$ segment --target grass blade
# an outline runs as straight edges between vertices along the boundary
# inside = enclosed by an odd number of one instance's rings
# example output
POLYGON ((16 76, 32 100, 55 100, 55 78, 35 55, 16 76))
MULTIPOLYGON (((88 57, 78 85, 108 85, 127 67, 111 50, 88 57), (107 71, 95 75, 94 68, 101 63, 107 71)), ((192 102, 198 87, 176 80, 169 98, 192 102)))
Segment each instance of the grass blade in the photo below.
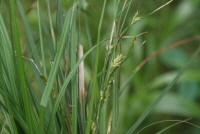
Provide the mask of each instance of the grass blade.
POLYGON ((44 47, 42 33, 41 23, 40 16, 40 10, 39 1, 37 1, 37 7, 38 21, 39 32, 40 40, 41 51, 42 57, 42 64, 44 75, 47 79, 46 63, 45 60, 44 51, 44 47))
MULTIPOLYGON (((74 75, 71 79, 71 84, 72 96, 71 94, 72 98, 72 133, 77 133, 78 127, 78 121, 77 123, 78 117, 78 89, 77 84, 78 86, 77 79, 78 79, 77 76, 77 72, 76 70, 76 75, 74 75)), ((73 69, 76 65, 76 58, 77 42, 76 24, 77 23, 73 23, 74 22, 76 21, 76 17, 74 16, 73 20, 71 25, 72 25, 71 30, 71 36, 70 53, 71 53, 70 57, 71 69, 73 69)), ((73 13, 76 14, 76 12, 73 13)))
POLYGON ((26 78, 24 70, 24 65, 22 57, 20 42, 20 40, 18 32, 18 28, 16 18, 15 5, 15 1, 11 0, 9 0, 10 8, 10 21, 12 22, 11 25, 11 33, 13 38, 12 41, 14 45, 14 47, 16 51, 17 72, 19 77, 18 81, 20 84, 21 94, 23 94, 22 99, 23 104, 24 108, 25 115, 26 117, 26 121, 28 126, 28 130, 31 134, 34 133, 33 128, 34 127, 32 123, 33 123, 32 113, 31 104, 29 98, 27 87, 26 78))
POLYGON ((68 85, 73 76, 76 72, 81 62, 85 59, 88 54, 92 52, 92 50, 93 50, 97 47, 95 46, 93 47, 89 50, 89 51, 85 53, 81 59, 79 60, 78 61, 74 67, 71 71, 68 76, 65 80, 63 85, 62 86, 58 95, 55 102, 51 115, 48 127, 51 128, 52 122, 53 124, 53 119, 55 116, 56 112, 58 109, 59 104, 65 92, 66 88, 68 85))
MULTIPOLYGON (((64 27, 62 33, 60 44, 54 60, 54 62, 50 72, 49 79, 48 78, 47 84, 45 88, 44 95, 43 93, 42 99, 40 105, 44 106, 45 107, 46 107, 50 96, 51 91, 53 88, 54 78, 55 80, 56 75, 59 65, 61 57, 62 56, 65 45, 65 42, 68 35, 68 33, 70 22, 69 18, 73 17, 72 16, 73 11, 74 10, 70 9, 67 14, 65 20, 64 27)), ((74 6, 73 8, 75 8, 74 6)))
POLYGON ((42 70, 40 64, 39 56, 37 50, 36 51, 34 40, 32 35, 31 30, 29 26, 27 21, 26 16, 21 3, 20 0, 16 0, 17 6, 23 22, 27 35, 29 43, 30 43, 28 46, 28 47, 27 51, 28 49, 29 58, 32 59, 33 59, 33 60, 36 64, 38 66, 39 70, 42 70))
POLYGON ((51 35, 53 40, 54 45, 54 47, 56 43, 55 40, 55 34, 53 29, 53 25, 51 16, 50 5, 49 0, 46 0, 47 6, 48 15, 50 26, 51 35))
POLYGON ((103 9, 102 7, 102 12, 99 25, 98 30, 97 41, 97 45, 95 59, 95 63, 93 76, 91 89, 93 89, 89 91, 91 91, 91 98, 89 102, 89 109, 87 121, 86 130, 86 134, 89 134, 90 132, 90 128, 92 120, 93 107, 94 99, 95 96, 97 91, 96 92, 97 84, 97 73, 99 60, 100 44, 100 40, 101 30, 103 18, 104 16, 105 8, 107 1, 108 0, 104 0, 103 9))
POLYGON ((127 133, 128 134, 132 134, 140 124, 152 110, 161 100, 167 93, 171 88, 179 79, 182 76, 186 69, 188 69, 188 68, 191 64, 197 57, 200 51, 200 45, 192 57, 185 66, 185 67, 181 69, 174 79, 172 81, 163 91, 160 95, 143 114, 129 130, 127 133))
MULTIPOLYGON (((74 4, 73 8, 69 9, 65 18, 64 26, 60 40, 60 43, 57 52, 55 56, 53 65, 50 72, 44 92, 40 103, 40 117, 42 120, 41 119, 40 129, 41 133, 44 133, 45 115, 47 105, 50 99, 50 95, 53 88, 54 79, 55 79, 59 66, 59 65, 61 58, 62 54, 63 54, 66 41, 69 31, 71 21, 73 17, 74 8, 76 7, 76 4, 74 4)), ((50 128, 46 130, 49 131, 50 131, 51 128, 50 128)))
POLYGON ((43 92, 45 86, 43 82, 39 76, 42 74, 44 74, 43 71, 43 70, 40 64, 40 60, 39 57, 38 52, 35 47, 36 46, 33 37, 30 26, 29 25, 27 21, 26 16, 21 3, 20 0, 16 0, 17 6, 22 19, 22 21, 24 25, 26 32, 28 40, 28 44, 27 49, 28 58, 26 57, 22 57, 30 61, 31 65, 32 68, 38 85, 41 93, 43 92))
POLYGON ((169 126, 156 133, 156 134, 160 134, 169 129, 179 124, 187 122, 187 121, 191 119, 185 119, 187 120, 180 121, 169 126))

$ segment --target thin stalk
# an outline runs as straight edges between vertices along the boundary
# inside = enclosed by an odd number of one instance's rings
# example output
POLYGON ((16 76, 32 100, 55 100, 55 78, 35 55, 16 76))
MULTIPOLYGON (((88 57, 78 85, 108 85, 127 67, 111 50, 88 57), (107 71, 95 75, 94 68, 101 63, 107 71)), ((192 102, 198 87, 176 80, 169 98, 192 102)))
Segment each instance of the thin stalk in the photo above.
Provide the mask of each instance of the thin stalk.
POLYGON ((100 39, 101 31, 102 23, 104 15, 106 5, 107 1, 108 0, 104 0, 103 8, 102 11, 99 25, 98 30, 97 41, 97 45, 95 59, 95 63, 93 77, 91 91, 91 98, 89 104, 89 109, 87 123, 86 130, 86 134, 89 134, 90 132, 90 127, 92 120, 93 107, 94 99, 97 91, 96 87, 97 89, 97 74, 99 59, 100 43, 100 39))
MULTIPOLYGON (((153 126, 154 125, 155 125, 168 122, 174 122, 185 123, 191 125, 195 127, 200 128, 200 126, 198 126, 192 123, 188 122, 185 120, 162 120, 164 121, 160 121, 153 123, 152 123, 146 126, 139 131, 138 130, 137 134, 141 133, 142 130, 143 132, 143 130, 153 126)), ((186 120, 188 120, 192 119, 190 118, 188 119, 186 120)))
POLYGON ((190 121, 190 118, 182 121, 180 121, 178 122, 166 127, 166 128, 163 129, 156 133, 157 134, 161 134, 167 130, 173 127, 182 123, 184 123, 188 121, 189 119, 190 121))
MULTIPOLYGON (((78 129, 78 125, 77 127, 78 121, 77 123, 78 117, 78 90, 77 83, 78 85, 77 80, 77 74, 73 76, 71 80, 72 96, 72 133, 76 134, 78 129)), ((70 52, 71 69, 73 69, 75 67, 76 63, 76 48, 77 44, 76 39, 77 39, 76 32, 76 24, 75 22, 76 18, 75 16, 73 20, 72 18, 71 25, 72 25, 71 30, 72 33, 71 34, 72 38, 71 36, 70 52), (75 24, 72 24, 73 23, 75 24)))
MULTIPOLYGON (((86 15, 84 16, 85 20, 85 25, 86 33, 88 40, 87 38, 89 47, 90 49, 92 46, 92 42, 91 35, 89 27, 88 20, 87 16, 86 15)), ((91 55, 92 55, 91 58, 92 66, 94 66, 94 59, 93 61, 94 57, 94 52, 92 52, 91 55)))
POLYGON ((114 77, 115 81, 113 85, 112 96, 112 107, 113 105, 112 110, 112 132, 111 130, 112 134, 116 134, 117 129, 118 117, 118 81, 119 83, 118 78, 118 74, 119 70, 118 70, 114 73, 114 77))
POLYGON ((45 124, 44 126, 45 122, 45 114, 46 108, 44 106, 40 106, 40 113, 39 118, 40 116, 40 121, 39 134, 44 134, 45 126, 44 128, 45 124))
MULTIPOLYGON (((121 36, 125 33, 123 32, 121 32, 125 23, 126 18, 128 14, 128 12, 132 3, 132 0, 127 4, 128 6, 128 8, 125 14, 125 16, 121 25, 121 28, 119 32, 122 33, 121 36)), ((125 2, 124 4, 126 4, 125 2)), ((123 10, 124 10, 124 9, 123 8, 123 10)), ((120 21, 120 23, 121 23, 121 22, 120 21)), ((129 26, 128 25, 128 27, 129 27, 129 26)), ((126 30, 125 29, 125 31, 126 31, 126 30)))
MULTIPOLYGON (((85 130, 85 105, 86 93, 84 83, 84 61, 83 61, 80 63, 78 75, 79 82, 78 86, 79 84, 79 110, 80 108, 79 113, 80 113, 79 116, 80 114, 79 121, 79 125, 81 132, 83 132, 84 134, 85 130)), ((83 56, 83 46, 81 45, 79 45, 78 57, 80 60, 83 56)))
POLYGON ((51 36, 52 36, 54 46, 55 48, 55 43, 56 45, 55 40, 55 36, 53 26, 51 15, 50 6, 49 0, 46 0, 47 6, 47 8, 49 20, 51 32, 51 36))
POLYGON ((26 16, 21 3, 20 0, 16 0, 19 12, 22 19, 23 24, 25 29, 28 41, 29 46, 28 44, 27 47, 27 52, 28 58, 22 57, 24 58, 30 61, 31 61, 30 64, 32 69, 38 85, 40 92, 43 93, 45 87, 44 83, 41 79, 40 77, 42 70, 43 70, 41 66, 39 57, 38 52, 36 48, 35 41, 34 41, 31 29, 27 21, 26 16))
POLYGON ((20 0, 16 0, 16 1, 20 15, 22 19, 26 32, 29 43, 27 51, 29 58, 33 60, 36 64, 38 66, 39 70, 43 70, 42 69, 40 65, 40 61, 39 57, 38 52, 36 49, 35 41, 34 41, 30 26, 29 25, 27 21, 26 16, 21 3, 20 0))
POLYGON ((38 21, 39 32, 40 40, 40 45, 42 57, 42 65, 44 73, 44 76, 47 78, 46 64, 45 60, 44 49, 43 39, 42 34, 41 24, 40 15, 40 11, 39 0, 37 2, 37 7, 38 21))
POLYGON ((61 33, 63 25, 63 13, 62 9, 61 0, 55 0, 57 1, 57 5, 56 18, 56 26, 57 32, 56 33, 57 37, 56 35, 57 39, 56 37, 56 43, 61 33))
POLYGON ((107 111, 107 104, 106 102, 103 106, 101 111, 100 122, 101 129, 100 130, 100 134, 106 134, 107 124, 107 120, 108 122, 106 113, 107 111))

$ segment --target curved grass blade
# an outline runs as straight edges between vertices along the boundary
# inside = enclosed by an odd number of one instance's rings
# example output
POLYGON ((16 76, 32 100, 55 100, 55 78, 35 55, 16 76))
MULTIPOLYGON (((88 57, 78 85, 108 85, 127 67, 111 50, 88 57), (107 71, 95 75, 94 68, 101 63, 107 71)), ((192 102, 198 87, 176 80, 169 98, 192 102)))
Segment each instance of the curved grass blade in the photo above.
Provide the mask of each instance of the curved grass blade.
POLYGON ((132 134, 140 124, 152 110, 161 100, 167 93, 175 83, 176 83, 186 70, 186 68, 187 70, 193 61, 194 63, 194 61, 197 57, 200 51, 200 45, 192 57, 184 67, 183 67, 172 81, 163 91, 160 95, 151 105, 143 114, 136 122, 129 130, 127 133, 128 134, 132 134))
POLYGON ((37 1, 37 8, 38 22, 39 33, 40 39, 40 47, 41 45, 40 49, 41 47, 42 61, 42 65, 45 78, 46 76, 47 78, 46 64, 45 60, 44 47, 42 35, 42 31, 41 24, 40 16, 41 12, 40 14, 40 8, 39 1, 37 1))
POLYGON ((180 121, 169 126, 156 133, 156 134, 160 134, 173 127, 179 124, 187 122, 187 121, 191 119, 185 119, 187 120, 180 121))
MULTIPOLYGON (((160 123, 169 122, 178 122, 180 124, 181 123, 185 123, 191 125, 195 127, 200 128, 200 126, 198 126, 192 123, 186 121, 190 120, 188 119, 184 120, 165 120, 156 122, 148 125, 143 128, 139 131, 136 133, 138 134, 145 129, 149 127, 160 123)), ((191 118, 190 117, 190 119, 191 119, 191 118)))

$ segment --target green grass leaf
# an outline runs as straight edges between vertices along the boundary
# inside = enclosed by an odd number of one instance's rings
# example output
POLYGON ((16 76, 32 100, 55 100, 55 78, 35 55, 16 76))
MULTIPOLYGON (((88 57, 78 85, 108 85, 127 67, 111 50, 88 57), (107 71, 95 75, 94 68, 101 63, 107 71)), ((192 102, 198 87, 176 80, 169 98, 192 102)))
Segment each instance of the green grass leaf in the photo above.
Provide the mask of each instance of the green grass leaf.
POLYGON ((167 93, 171 88, 179 79, 184 73, 187 68, 188 70, 188 68, 191 64, 197 57, 200 51, 200 47, 198 47, 198 48, 192 57, 187 63, 184 67, 184 69, 183 67, 172 81, 163 91, 160 95, 149 107, 136 122, 129 130, 127 133, 128 134, 132 134, 140 124, 152 110, 162 99, 167 93))

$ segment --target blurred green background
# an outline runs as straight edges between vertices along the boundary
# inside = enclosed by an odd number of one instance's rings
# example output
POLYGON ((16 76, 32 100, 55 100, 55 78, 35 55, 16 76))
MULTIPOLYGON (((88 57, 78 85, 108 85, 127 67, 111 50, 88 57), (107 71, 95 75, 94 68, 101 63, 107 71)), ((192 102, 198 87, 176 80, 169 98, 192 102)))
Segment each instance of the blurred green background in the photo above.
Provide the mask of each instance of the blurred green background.
MULTIPOLYGON (((140 21, 130 27, 125 34, 127 36, 133 36, 147 31, 147 33, 137 38, 137 41, 131 58, 123 64, 121 72, 122 73, 121 84, 127 80, 132 72, 147 56, 156 51, 175 42, 191 37, 200 36, 200 0, 174 0, 173 2, 157 12, 149 16, 146 16, 160 6, 167 2, 167 0, 148 0, 139 1, 133 0, 130 11, 126 20, 126 26, 130 23, 134 14, 135 14, 138 9, 139 16, 144 16, 140 21), (147 42, 143 45, 140 44, 145 41, 147 42)), ((147 108, 159 95, 164 88, 172 81, 176 74, 185 64, 189 59, 199 44, 199 41, 194 41, 164 52, 150 59, 147 64, 145 64, 135 76, 119 100, 120 104, 120 109, 118 133, 121 134, 125 133, 147 108)), ((138 131, 149 124, 165 120, 184 120, 189 118, 193 118, 189 122, 200 126, 200 60, 197 59, 181 78, 178 82, 140 126, 138 131)), ((99 23, 103 2, 102 0, 88 0, 83 2, 83 10, 79 18, 80 24, 80 42, 83 46, 86 52, 91 46, 96 44, 98 23, 99 23), (85 21, 88 21, 90 32, 86 31, 85 21)), ((26 16, 34 34, 35 42, 39 44, 38 25, 37 14, 35 6, 35 0, 21 0, 23 4, 23 7, 26 12, 26 16)), ((112 27, 113 4, 112 0, 110 0, 107 5, 102 30, 102 40, 108 38, 112 27)), ((167 134, 186 134, 190 133, 195 134, 200 134, 200 129, 190 124, 182 123, 165 132, 167 134)), ((155 133, 175 122, 164 122, 162 123, 158 123, 143 130, 141 134, 147 134, 155 133)), ((85 67, 86 87, 89 82, 93 64, 90 57, 87 57, 85 61, 85 67)), ((27 38, 20 16, 19 15, 18 23, 20 28, 20 32, 22 45, 22 50, 25 50, 27 38)), ((5 1, 1 1, 1 12, 8 24, 9 19, 7 10, 6 10, 8 2, 4 0, 5 1)), ((132 38, 122 40, 122 46, 123 52, 127 52, 130 44, 131 46, 132 38)), ((56 22, 55 14, 56 10, 56 6, 55 1, 51 0, 51 10, 54 26, 56 22)), ((47 8, 45 2, 41 1, 42 13, 46 21, 47 19, 47 8)), ((103 43, 102 46, 100 67, 103 66, 104 57, 105 43, 103 43)), ((74 1, 66 0, 62 2, 64 8, 68 9, 74 1)), ((28 76, 34 85, 31 71, 28 76)), ((50 56, 48 48, 46 52, 46 57, 50 56)), ((51 58, 47 59, 47 64, 50 64, 51 58)), ((29 71, 29 65, 27 64, 26 70, 29 71)), ((39 45, 35 47, 39 50, 39 45)))

